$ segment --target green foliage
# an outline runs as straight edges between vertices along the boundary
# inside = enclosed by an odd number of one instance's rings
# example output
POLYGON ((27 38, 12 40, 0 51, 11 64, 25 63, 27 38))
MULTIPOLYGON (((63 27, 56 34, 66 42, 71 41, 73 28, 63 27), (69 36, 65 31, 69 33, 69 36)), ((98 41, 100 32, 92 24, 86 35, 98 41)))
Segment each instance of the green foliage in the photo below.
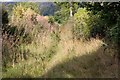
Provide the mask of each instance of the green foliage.
POLYGON ((18 26, 22 27, 23 25, 23 27, 33 25, 33 24, 37 24, 36 16, 38 15, 38 11, 39 11, 38 7, 36 3, 26 2, 24 3, 16 3, 16 6, 15 4, 12 10, 12 14, 10 19, 10 23, 15 26, 20 27, 18 26))
POLYGON ((89 15, 88 13, 90 13, 84 8, 85 9, 81 8, 79 9, 78 9, 77 13, 75 13, 74 17, 75 21, 73 29, 73 35, 78 39, 83 38, 81 37, 85 38, 89 36, 90 32, 90 25, 88 25, 90 16, 89 15))
POLYGON ((19 6, 20 5, 25 8, 26 11, 28 8, 29 8, 36 12, 37 13, 41 13, 39 11, 39 7, 37 3, 33 2, 19 2, 21 3, 17 3, 16 6, 19 6))
POLYGON ((27 45, 25 44, 30 44, 34 38, 39 32, 40 28, 40 25, 35 25, 37 26, 33 27, 33 24, 28 25, 30 24, 26 23, 30 21, 29 20, 28 18, 31 17, 33 17, 30 19, 31 22, 33 20, 35 22, 37 22, 32 19, 33 18, 34 18, 34 14, 35 12, 30 9, 26 9, 28 8, 26 7, 21 6, 25 3, 21 4, 18 3, 17 5, 13 7, 12 16, 10 20, 12 20, 10 21, 10 25, 8 25, 8 14, 6 10, 4 9, 6 8, 3 8, 3 12, 2 17, 4 22, 3 23, 4 25, 2 26, 3 34, 2 32, 3 40, 3 49, 2 47, 3 51, 2 49, 3 59, 3 66, 6 67, 13 65, 22 60, 24 60, 27 58, 25 57, 28 53, 29 55, 29 52, 25 52, 27 51, 21 49, 20 46, 24 44, 27 45), (33 15, 29 16, 25 16, 28 15, 24 13, 28 13, 30 10, 31 11, 30 13, 33 15), (12 24, 11 21, 13 22, 12 24), (28 12, 26 12, 27 10, 28 12), (18 24, 17 22, 18 20, 18 24), (17 25, 14 25, 15 24, 17 25))
MULTIPOLYGON (((101 47, 102 43, 96 43, 97 39, 96 41, 91 41, 85 44, 88 47, 84 47, 84 42, 83 47, 78 45, 81 45, 82 45, 82 43, 79 44, 79 40, 74 40, 77 42, 72 42, 71 37, 71 32, 69 31, 71 28, 71 22, 69 25, 69 23, 64 27, 69 27, 67 28, 62 28, 59 34, 55 28, 55 31, 53 26, 53 30, 50 34, 46 27, 42 26, 36 22, 36 16, 37 9, 34 4, 35 3, 19 3, 14 6, 12 15, 13 21, 16 25, 17 26, 11 25, 13 24, 8 25, 8 15, 7 11, 3 9, 3 15, 2 13, 3 20, 3 24, 2 28, 3 32, 2 34, 3 42, 2 55, 3 66, 3 74, 4 72, 6 73, 2 75, 5 77, 37 77, 42 75, 47 68, 52 68, 49 65, 53 64, 57 62, 57 57, 59 59, 58 60, 63 59, 67 60, 67 57, 72 58, 72 56, 74 56, 73 58, 78 55, 80 54, 80 56, 82 54, 79 48, 85 48, 83 52, 88 53, 90 47, 91 49, 93 45, 96 44, 100 47, 101 47), (14 68, 8 67, 14 63, 15 67, 14 68), (62 54, 60 53, 65 54, 66 58, 60 55, 62 54), (54 59, 56 60, 55 62, 51 62, 55 60, 54 59), (92 46, 91 44, 90 42, 92 42, 92 46), (79 54, 77 54, 77 50, 78 52, 79 54), (52 61, 49 63, 47 62, 52 61), (15 22, 17 22, 18 19, 18 23, 15 22), (31 23, 34 22, 36 23, 31 23), (66 45, 69 44, 71 45, 66 45)), ((102 6, 103 7, 105 7, 102 11, 101 7, 101 5, 98 3, 95 4, 91 3, 92 9, 80 8, 77 10, 78 5, 76 3, 72 5, 74 6, 72 7, 76 9, 73 11, 74 17, 74 25, 72 31, 73 29, 73 37, 77 38, 78 39, 83 38, 87 38, 90 36, 94 37, 99 36, 105 37, 102 35, 107 34, 110 38, 108 39, 112 39, 115 42, 119 42, 120 36, 120 18, 119 11, 112 7, 114 6, 110 4, 109 5, 104 3, 104 6, 102 6), (109 10, 108 6, 109 7, 113 9, 113 13, 110 9, 110 13, 109 14, 109 10), (113 20, 116 23, 112 23, 113 20)), ((100 73, 101 74, 104 73, 102 67, 107 66, 103 64, 104 63, 103 56, 106 56, 102 54, 102 58, 100 58, 100 55, 93 55, 90 57, 91 56, 83 57, 80 62, 81 57, 76 60, 74 59, 72 62, 72 66, 70 62, 71 67, 73 68, 69 67, 69 61, 65 66, 63 65, 62 64, 61 69, 58 69, 55 73, 60 71, 61 70, 64 76, 67 74, 63 71, 64 68, 68 69, 68 73, 72 69, 74 70, 70 74, 74 73, 76 78, 77 76, 78 78, 82 74, 78 74, 82 69, 86 71, 82 75, 84 78, 87 74, 91 76, 91 77, 102 76, 98 74, 100 73), (96 62, 97 58, 99 63, 97 63, 97 67, 95 64, 94 68, 98 69, 99 64, 100 64, 102 73, 99 70, 96 75, 96 73, 92 67, 90 71, 89 69, 90 65, 94 63, 91 62, 96 62), (81 68, 79 71, 76 71, 79 70, 74 68, 79 67, 79 65, 76 61, 82 63, 81 68), (84 59, 85 61, 88 57, 88 61, 84 63, 84 59), (73 66, 73 62, 76 64, 74 65, 78 64, 77 66, 73 66), (102 61, 102 65, 100 60, 101 59, 102 61), (92 75, 90 72, 93 71, 92 75), (76 76, 77 73, 78 75, 76 76)), ((69 7, 69 3, 60 3, 61 9, 60 7, 60 11, 56 12, 54 16, 50 16, 48 22, 54 26, 54 21, 55 21, 62 24, 66 22, 69 18, 69 12, 70 14, 69 7)), ((108 65, 109 65, 110 61, 107 56, 108 65)), ((100 52, 101 54, 101 48, 99 52, 98 50, 97 53, 100 52)), ((96 49, 97 51, 98 47, 95 47, 96 49)), ((106 54, 107 55, 111 56, 112 55, 106 54)), ((66 76, 68 78, 69 74, 66 76)), ((72 77, 74 77, 75 76, 70 75, 72 77)), ((53 69, 55 68, 52 65, 53 69)), ((110 52, 111 53, 112 49, 110 52)), ((60 77, 59 73, 58 74, 60 77)))
POLYGON ((90 37, 95 37, 104 38, 106 33, 106 31, 104 30, 106 30, 104 25, 105 23, 102 19, 101 21, 101 16, 98 12, 98 14, 90 14, 89 25, 91 26, 90 33, 90 37))
POLYGON ((17 3, 13 8, 12 15, 10 20, 10 24, 13 26, 15 26, 19 29, 24 28, 25 32, 25 33, 29 34, 33 34, 30 32, 32 32, 34 27, 33 28, 33 24, 34 26, 38 25, 37 18, 36 20, 37 15, 38 15, 32 7, 32 6, 36 8, 38 6, 35 6, 35 3, 17 3))
POLYGON ((116 25, 115 25, 111 28, 110 29, 108 33, 110 37, 111 40, 115 42, 113 43, 117 43, 117 45, 120 41, 119 42, 120 38, 120 21, 119 19, 116 25))
MULTIPOLYGON (((70 10, 70 3, 68 2, 55 2, 55 4, 59 7, 58 10, 61 9, 66 8, 70 10)), ((79 7, 79 2, 71 2, 72 6, 72 8, 73 14, 72 12, 73 16, 77 11, 79 7)))
POLYGON ((6 6, 9 16, 7 17, 11 18, 12 14, 12 10, 14 6, 14 2, 10 3, 9 2, 6 6))
MULTIPOLYGON (((101 27, 102 29, 101 33, 105 33, 106 37, 109 37, 109 39, 116 43, 120 41, 118 41, 120 35, 119 34, 119 30, 118 32, 119 28, 119 24, 117 23, 119 23, 119 19, 120 15, 119 16, 120 12, 120 7, 119 9, 120 5, 120 2, 115 2, 117 3, 111 2, 104 2, 100 3, 102 2, 99 2, 95 3, 86 3, 85 2, 84 7, 88 8, 86 9, 90 11, 94 14, 99 14, 100 16, 100 21, 99 21, 102 25, 103 23, 102 27, 100 24, 97 25, 101 26, 101 27)), ((99 30, 99 29, 100 28, 96 29, 99 30)))
POLYGON ((3 39, 3 44, 2 53, 3 57, 2 55, 3 59, 3 66, 6 67, 11 66, 12 63, 13 65, 12 61, 14 61, 14 63, 15 63, 20 60, 21 52, 20 54, 21 50, 19 49, 21 44, 26 44, 31 43, 32 39, 31 39, 30 35, 24 32, 24 29, 17 29, 16 27, 12 27, 7 25, 4 26, 3 27, 3 35, 2 33, 3 39))
POLYGON ((47 61, 47 62, 51 60, 52 57, 56 54, 57 50, 57 44, 55 43, 53 43, 52 47, 51 45, 49 49, 45 50, 43 54, 40 56, 43 61, 47 61))
POLYGON ((53 24, 54 23, 54 19, 53 16, 49 16, 48 23, 53 24))
POLYGON ((73 29, 73 36, 77 38, 78 39, 82 38, 97 37, 101 38, 105 37, 106 32, 105 23, 101 18, 101 13, 94 14, 90 11, 86 11, 88 10, 85 8, 79 8, 77 13, 75 13, 74 17, 75 21, 73 29))
POLYGON ((8 13, 4 4, 2 4, 2 24, 7 24, 8 22, 8 13))
POLYGON ((80 7, 79 6, 79 2, 72 2, 72 9, 73 13, 72 14, 74 15, 80 7))
POLYGON ((55 43, 58 43, 60 41, 60 37, 59 32, 54 32, 54 30, 51 34, 51 38, 53 39, 55 43))
POLYGON ((55 12, 54 16, 54 20, 58 23, 62 24, 66 22, 69 18, 69 9, 67 8, 63 8, 59 11, 55 12))
MULTIPOLYGON (((60 11, 55 12, 54 17, 55 21, 61 24, 62 24, 66 23, 70 16, 70 4, 69 2, 55 2, 55 4, 59 7, 58 10, 60 11)), ((77 2, 72 2, 71 4, 72 4, 71 8, 72 6, 72 14, 74 15, 77 11, 78 7, 79 7, 77 2)))

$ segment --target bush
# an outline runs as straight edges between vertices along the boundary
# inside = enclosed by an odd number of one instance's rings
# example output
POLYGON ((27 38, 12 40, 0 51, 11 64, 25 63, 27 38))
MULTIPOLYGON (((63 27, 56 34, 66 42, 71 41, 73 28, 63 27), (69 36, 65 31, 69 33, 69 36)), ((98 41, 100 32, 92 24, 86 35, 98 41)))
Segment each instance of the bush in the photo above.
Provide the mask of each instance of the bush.
POLYGON ((90 26, 88 25, 90 16, 89 16, 88 12, 89 13, 85 8, 82 8, 78 9, 77 13, 75 13, 74 18, 75 21, 73 29, 73 36, 77 39, 83 38, 87 38, 89 36, 90 32, 90 26))
POLYGON ((120 43, 119 39, 120 41, 120 20, 118 20, 117 24, 113 26, 113 27, 109 29, 108 34, 108 35, 113 42, 119 44, 120 43))
POLYGON ((17 58, 21 56, 20 51, 19 49, 21 44, 26 44, 31 43, 32 40, 29 34, 26 34, 24 31, 24 29, 18 29, 15 27, 9 26, 11 25, 7 26, 9 25, 4 25, 3 28, 3 35, 2 33, 3 39, 3 44, 2 53, 3 57, 2 55, 3 59, 3 65, 6 67, 8 64, 9 62, 9 67, 12 63, 12 61, 16 62, 17 61, 21 58, 17 58))
POLYGON ((2 24, 7 24, 9 22, 8 19, 8 13, 5 9, 5 7, 6 6, 2 5, 2 24))
POLYGON ((25 55, 29 54, 27 53, 29 52, 25 52, 25 50, 20 49, 21 45, 25 45, 30 44, 39 32, 40 28, 40 25, 34 24, 34 22, 37 22, 33 19, 36 19, 36 16, 33 15, 36 15, 35 11, 32 10, 32 9, 21 6, 21 4, 17 4, 17 5, 13 7, 12 16, 9 22, 8 19, 8 15, 7 11, 4 10, 4 12, 2 16, 4 21, 3 23, 2 21, 3 25, 2 27, 3 33, 2 32, 3 42, 2 55, 3 59, 3 66, 6 67, 13 65, 13 68, 15 63, 26 59, 25 55), (8 21, 9 23, 11 25, 8 25, 8 21), (32 21, 33 23, 31 23, 32 21))
POLYGON ((75 21, 73 29, 73 36, 77 39, 81 39, 79 38, 86 39, 90 37, 94 37, 94 38, 98 37, 101 38, 105 37, 106 32, 106 28, 105 23, 101 18, 101 16, 98 12, 98 14, 92 14, 92 12, 88 11, 84 8, 79 8, 81 9, 78 9, 77 13, 75 13, 74 17, 75 21))
POLYGON ((54 20, 58 23, 60 24, 64 24, 69 18, 69 9, 68 9, 64 8, 66 9, 62 9, 59 11, 55 12, 54 16, 54 20))
POLYGON ((54 19, 53 16, 49 16, 48 23, 53 24, 54 23, 54 19))
POLYGON ((91 28, 90 31, 90 35, 88 36, 92 37, 97 38, 95 37, 104 38, 106 34, 106 27, 105 29, 106 25, 105 27, 105 22, 102 20, 100 15, 98 14, 92 14, 91 12, 90 17, 89 21, 90 19, 89 24, 91 28))

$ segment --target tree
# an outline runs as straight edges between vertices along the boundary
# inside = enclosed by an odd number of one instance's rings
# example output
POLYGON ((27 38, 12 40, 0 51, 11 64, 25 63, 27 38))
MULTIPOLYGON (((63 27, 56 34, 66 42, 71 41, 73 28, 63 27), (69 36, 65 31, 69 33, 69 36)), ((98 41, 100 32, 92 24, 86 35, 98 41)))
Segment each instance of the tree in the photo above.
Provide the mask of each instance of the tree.
POLYGON ((38 14, 39 10, 38 7, 36 3, 32 3, 28 2, 29 3, 26 2, 24 3, 15 3, 17 4, 13 7, 11 19, 11 25, 12 23, 15 27, 16 26, 20 28, 21 27, 26 27, 24 26, 28 27, 29 26, 30 27, 35 24, 37 23, 36 16, 40 14, 38 14))
POLYGON ((74 16, 73 15, 72 6, 72 1, 69 2, 70 6, 70 17, 74 16))
POLYGON ((6 9, 4 4, 2 4, 2 24, 7 24, 8 22, 8 13, 6 9))
POLYGON ((26 9, 30 8, 31 9, 37 13, 40 14, 39 8, 39 4, 35 2, 19 2, 21 3, 16 3, 16 7, 18 5, 20 5, 26 9))
POLYGON ((56 22, 61 23, 65 23, 69 18, 70 17, 71 17, 76 13, 78 8, 79 8, 78 4, 80 3, 76 2, 68 1, 70 2, 55 2, 55 3, 59 8, 57 12, 56 11, 54 17, 56 22))
POLYGON ((88 37, 90 33, 91 26, 90 21, 91 23, 90 17, 89 13, 90 15, 90 11, 87 11, 86 8, 79 8, 77 12, 77 13, 74 14, 74 25, 72 30, 73 32, 73 37, 77 39, 83 39, 88 38, 88 37))
POLYGON ((69 8, 69 17, 72 17, 79 7, 79 2, 74 2, 71 0, 68 1, 70 2, 55 2, 55 4, 59 6, 61 10, 62 9, 66 7, 68 10, 69 8))
POLYGON ((93 14, 99 14, 100 16, 100 20, 103 22, 104 26, 103 24, 104 30, 104 31, 106 34, 107 39, 111 39, 113 42, 117 43, 120 41, 118 39, 120 38, 120 34, 118 30, 120 29, 119 24, 118 25, 120 18, 119 20, 120 16, 120 7, 119 9, 120 5, 120 2, 99 2, 95 3, 85 3, 84 6, 85 8, 86 6, 87 10, 92 11, 93 14))

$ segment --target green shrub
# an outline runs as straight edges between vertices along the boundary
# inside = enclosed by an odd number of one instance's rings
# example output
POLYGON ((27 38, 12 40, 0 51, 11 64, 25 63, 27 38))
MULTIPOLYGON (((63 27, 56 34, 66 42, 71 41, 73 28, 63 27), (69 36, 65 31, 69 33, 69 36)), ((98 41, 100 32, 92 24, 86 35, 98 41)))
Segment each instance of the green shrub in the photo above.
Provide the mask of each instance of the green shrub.
POLYGON ((89 24, 91 28, 90 29, 90 35, 88 36, 93 37, 95 37, 104 38, 106 33, 105 23, 101 18, 100 14, 94 14, 93 16, 92 12, 90 15, 89 24))
POLYGON ((53 16, 49 16, 48 23, 53 24, 54 23, 54 19, 53 16))
POLYGON ((65 8, 61 9, 60 11, 55 12, 54 16, 54 20, 58 23, 60 24, 64 24, 69 18, 69 9, 65 9, 67 8, 63 9, 65 8))
POLYGON ((90 27, 88 23, 89 23, 89 19, 90 17, 88 13, 90 13, 84 8, 79 8, 77 12, 76 14, 75 12, 74 19, 75 21, 73 29, 73 36, 77 38, 77 39, 84 38, 88 37, 90 33, 90 27))
POLYGON ((80 39, 81 38, 86 39, 90 37, 95 37, 93 38, 97 37, 101 38, 105 37, 106 31, 105 24, 103 20, 102 21, 100 13, 96 14, 92 14, 92 12, 86 10, 86 8, 79 8, 77 12, 76 14, 75 12, 74 19, 75 21, 73 29, 73 37, 77 38, 75 39, 80 39))
POLYGON ((108 33, 107 33, 110 38, 113 42, 118 44, 119 43, 120 43, 119 39, 120 41, 120 20, 118 20, 117 24, 113 26, 113 27, 109 29, 108 33))

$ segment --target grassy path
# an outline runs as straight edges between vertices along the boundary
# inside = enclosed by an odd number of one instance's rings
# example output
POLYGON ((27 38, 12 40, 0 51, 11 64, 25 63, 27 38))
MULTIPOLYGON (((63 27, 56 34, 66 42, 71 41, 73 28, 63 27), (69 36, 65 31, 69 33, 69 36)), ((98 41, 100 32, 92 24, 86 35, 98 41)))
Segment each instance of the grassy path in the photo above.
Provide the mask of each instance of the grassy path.
MULTIPOLYGON (((102 46, 103 42, 101 40, 91 39, 91 41, 83 42, 76 40, 73 44, 73 41, 71 37, 72 36, 70 28, 66 28, 62 31, 64 32, 61 32, 60 36, 61 40, 58 44, 58 49, 56 53, 56 55, 54 55, 50 61, 46 66, 46 70, 44 74, 46 74, 53 68, 57 65, 58 65, 67 61, 73 58, 89 54, 91 54, 96 51, 102 46)), ((61 72, 60 74, 57 70, 55 73, 56 74, 52 73, 51 72, 51 76, 47 75, 43 76, 45 77, 49 77, 47 76, 52 77, 60 77, 61 72), (57 76, 54 75, 56 75, 57 73, 57 76)), ((60 68, 59 70, 61 71, 62 69, 60 68)))
POLYGON ((59 33, 58 33, 60 36, 60 41, 57 41, 58 37, 57 39, 56 34, 51 35, 49 32, 44 34, 40 34, 34 39, 33 43, 23 46, 30 50, 29 57, 29 59, 16 64, 14 68, 9 68, 6 70, 8 71, 3 73, 3 77, 21 78, 22 77, 41 77, 60 78, 58 77, 72 78, 77 77, 86 78, 91 77, 89 78, 98 77, 117 77, 117 65, 112 62, 111 64, 112 56, 113 52, 114 53, 111 49, 107 49, 112 51, 104 53, 103 52, 103 48, 105 47, 101 46, 104 44, 103 41, 102 41, 98 39, 92 39, 89 41, 85 41, 83 42, 75 39, 73 43, 71 28, 72 29, 70 25, 68 24, 66 24, 63 28, 62 26, 59 33))

